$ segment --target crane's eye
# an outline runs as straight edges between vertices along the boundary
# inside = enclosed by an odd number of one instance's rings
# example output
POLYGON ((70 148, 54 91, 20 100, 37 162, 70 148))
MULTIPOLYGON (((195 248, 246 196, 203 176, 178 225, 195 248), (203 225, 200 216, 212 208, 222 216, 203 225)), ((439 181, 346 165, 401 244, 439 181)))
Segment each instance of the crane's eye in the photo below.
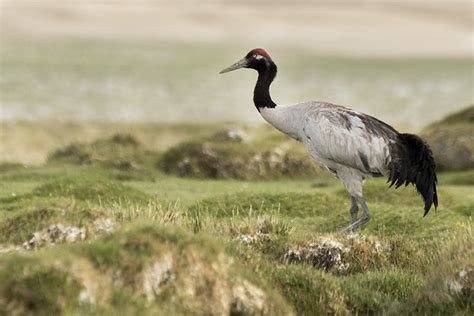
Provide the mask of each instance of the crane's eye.
POLYGON ((262 59, 264 57, 258 54, 253 54, 253 58, 254 58, 258 60, 262 59))

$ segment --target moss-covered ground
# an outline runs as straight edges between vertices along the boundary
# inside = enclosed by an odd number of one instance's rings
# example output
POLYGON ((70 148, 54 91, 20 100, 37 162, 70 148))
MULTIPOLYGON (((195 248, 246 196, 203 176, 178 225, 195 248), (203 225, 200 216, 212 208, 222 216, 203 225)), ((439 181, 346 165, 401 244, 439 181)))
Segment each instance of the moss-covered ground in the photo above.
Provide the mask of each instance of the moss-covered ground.
POLYGON ((222 304, 241 280, 246 280, 264 291, 266 297, 264 313, 313 315, 320 314, 472 314, 472 290, 457 291, 449 285, 459 281, 459 273, 473 268, 472 218, 474 211, 473 171, 443 173, 439 175, 440 206, 423 219, 421 200, 412 187, 390 190, 383 179, 372 179, 365 185, 365 196, 374 217, 357 235, 349 238, 337 232, 349 222, 349 200, 339 182, 324 173, 312 180, 253 181, 186 179, 163 174, 156 168, 141 179, 134 168, 119 171, 131 177, 116 177, 116 168, 106 163, 71 164, 64 155, 41 167, 27 167, 14 163, 2 164, 0 171, 0 245, 19 246, 37 232, 55 223, 88 228, 97 218, 112 218, 117 224, 113 234, 97 235, 75 244, 64 244, 31 252, 23 251, 2 252, 0 258, 0 314, 61 314, 176 314, 233 312, 237 303, 222 304), (290 262, 283 258, 290 248, 318 242, 322 238, 329 238, 341 243, 350 250, 341 255, 348 267, 342 273, 336 273, 308 261, 290 262), (173 259, 173 276, 149 294, 143 280, 148 268, 168 255, 173 259))

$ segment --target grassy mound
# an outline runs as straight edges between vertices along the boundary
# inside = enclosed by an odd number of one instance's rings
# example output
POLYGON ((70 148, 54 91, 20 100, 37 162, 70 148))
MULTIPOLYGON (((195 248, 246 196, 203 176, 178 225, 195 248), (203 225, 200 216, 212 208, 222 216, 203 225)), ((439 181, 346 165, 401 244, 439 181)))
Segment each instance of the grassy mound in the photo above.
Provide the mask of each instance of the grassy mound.
POLYGON ((342 285, 342 289, 347 298, 348 309, 355 314, 378 314, 381 310, 386 312, 390 311, 394 312, 396 311, 400 312, 403 308, 420 290, 422 286, 422 281, 415 273, 400 269, 391 269, 382 272, 378 271, 371 271, 364 275, 360 274, 349 277, 345 279, 342 285))
POLYGON ((95 165, 107 169, 116 171, 119 178, 127 179, 134 173, 142 178, 150 174, 144 169, 152 169, 153 164, 156 162, 158 155, 154 152, 145 149, 133 136, 126 134, 116 134, 108 138, 100 139, 88 144, 73 143, 61 149, 56 150, 49 155, 47 161, 50 164, 95 165))
POLYGON ((0 173, 4 173, 10 171, 16 171, 21 170, 26 168, 24 164, 15 162, 10 162, 6 161, 4 162, 0 162, 0 173))
POLYGON ((332 275, 313 268, 309 266, 297 265, 279 265, 275 268, 274 266, 266 266, 265 273, 274 283, 282 289, 285 297, 295 308, 298 315, 344 315, 349 313, 345 303, 345 297, 338 283, 337 278, 332 275))
POLYGON ((226 255, 220 243, 205 236, 191 235, 180 230, 141 224, 133 226, 88 244, 69 245, 35 254, 13 254, 0 257, 0 314, 27 314, 42 315, 63 313, 84 314, 131 314, 152 315, 180 314, 291 315, 291 309, 275 291, 243 269, 226 255))
POLYGON ((0 217, 0 229, 2 233, 0 236, 0 243, 7 243, 19 245, 31 238, 33 233, 47 228, 49 225, 59 223, 72 225, 81 227, 90 225, 93 221, 106 215, 98 209, 71 199, 51 199, 30 197, 32 198, 8 205, 17 210, 7 213, 0 217))
POLYGON ((108 216, 101 207, 116 204, 130 205, 128 204, 145 205, 152 197, 138 190, 115 181, 107 180, 91 176, 70 176, 60 178, 41 185, 36 188, 30 193, 13 197, 0 199, 0 229, 2 233, 0 237, 0 242, 5 242, 18 244, 27 240, 32 233, 44 229, 49 225, 58 223, 84 227, 90 226, 94 220, 108 216))
POLYGON ((47 315, 58 314, 65 311, 65 303, 69 302, 79 295, 80 291, 80 285, 78 281, 70 277, 66 271, 51 264, 47 264, 37 257, 28 257, 20 255, 13 255, 8 258, 4 257, 0 258, 0 277, 2 280, 0 287, 0 312, 5 315, 9 314, 24 315, 47 315))
POLYGON ((448 116, 441 121, 430 125, 423 132, 423 136, 429 143, 435 157, 437 164, 438 170, 464 170, 474 168, 474 104, 466 109, 448 116))
POLYGON ((236 250, 249 268, 253 266, 263 279, 271 280, 275 287, 280 288, 285 298, 292 304, 298 315, 342 314, 470 314, 473 309, 472 300, 473 286, 471 282, 473 253, 472 242, 467 241, 473 236, 469 230, 462 229, 445 242, 434 242, 430 246, 402 235, 385 238, 368 235, 343 236, 336 234, 315 235, 311 240, 305 241, 305 245, 297 242, 296 245, 314 250, 323 245, 333 244, 338 247, 307 253, 303 251, 298 253, 293 240, 288 245, 293 251, 293 260, 289 260, 288 256, 276 256, 267 250, 276 242, 267 239, 259 243, 244 244, 236 250), (334 264, 335 271, 320 263, 334 264), (336 248, 341 246, 342 251, 338 253, 336 248), (300 260, 294 260, 298 254, 300 260))
POLYGON ((270 274, 272 279, 284 289, 285 297, 294 305, 298 315, 322 315, 333 314, 337 315, 360 314, 366 315, 375 314, 397 314, 404 310, 400 307, 412 302, 412 296, 420 290, 422 283, 414 274, 397 269, 381 272, 369 272, 348 277, 342 279, 307 266, 298 265, 280 266, 280 268, 270 274))
POLYGON ((271 134, 245 142, 237 142, 231 139, 215 137, 182 143, 169 149, 161 158, 159 165, 164 172, 182 177, 208 178, 219 179, 225 178, 248 179, 308 178, 318 174, 319 170, 301 145, 278 134, 271 134))
POLYGON ((448 115, 440 121, 432 124, 431 123, 430 127, 434 127, 443 125, 462 124, 474 124, 474 105, 472 105, 460 111, 448 115))

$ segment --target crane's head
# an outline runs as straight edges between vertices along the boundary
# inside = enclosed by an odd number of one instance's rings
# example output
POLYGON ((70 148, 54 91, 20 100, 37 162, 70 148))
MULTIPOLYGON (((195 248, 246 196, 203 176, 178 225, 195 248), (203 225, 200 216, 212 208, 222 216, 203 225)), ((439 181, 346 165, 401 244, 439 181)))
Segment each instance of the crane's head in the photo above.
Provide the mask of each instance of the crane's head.
POLYGON ((255 48, 248 53, 245 57, 227 68, 223 69, 219 74, 225 73, 242 68, 251 68, 257 70, 257 71, 269 67, 272 62, 272 59, 268 52, 261 48, 255 48))

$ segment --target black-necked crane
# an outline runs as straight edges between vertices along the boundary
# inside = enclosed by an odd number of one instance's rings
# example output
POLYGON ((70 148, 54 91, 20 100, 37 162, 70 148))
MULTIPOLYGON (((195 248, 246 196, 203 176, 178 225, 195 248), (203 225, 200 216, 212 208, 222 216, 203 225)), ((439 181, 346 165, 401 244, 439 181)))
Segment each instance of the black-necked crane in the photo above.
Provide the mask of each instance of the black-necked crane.
POLYGON ((270 86, 277 73, 277 67, 270 55, 263 49, 257 48, 250 51, 244 58, 219 73, 224 73, 243 68, 255 69, 258 73, 253 100, 258 111, 267 122, 282 132, 302 143, 315 161, 326 168, 340 180, 351 197, 351 206, 349 211, 351 216, 351 224, 341 231, 350 232, 368 222, 371 216, 363 196, 363 183, 365 179, 378 175, 386 176, 391 185, 397 188, 403 184, 414 184, 424 201, 424 216, 428 213, 433 203, 436 209, 438 202, 436 186, 437 182, 434 157, 426 142, 416 135, 400 133, 387 124, 371 116, 340 106, 325 102, 312 101, 289 106, 277 106, 270 96, 270 86), (364 214, 358 219, 359 204, 364 214))

